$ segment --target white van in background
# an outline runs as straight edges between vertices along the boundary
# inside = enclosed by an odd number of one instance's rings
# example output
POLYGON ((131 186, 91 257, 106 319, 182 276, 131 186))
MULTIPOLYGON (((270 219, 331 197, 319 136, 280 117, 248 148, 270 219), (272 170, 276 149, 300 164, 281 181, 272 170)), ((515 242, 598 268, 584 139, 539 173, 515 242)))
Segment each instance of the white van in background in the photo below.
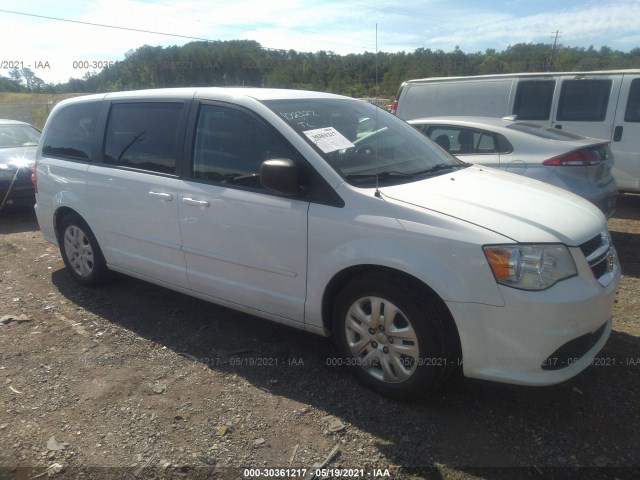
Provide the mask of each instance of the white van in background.
POLYGON ((619 71, 529 73, 458 77, 445 77, 410 80, 402 84, 392 109, 393 113, 405 120, 437 116, 481 116, 500 117, 515 115, 517 119, 568 130, 587 136, 612 140, 611 147, 615 157, 613 173, 620 191, 640 192, 640 70, 617 70, 619 71))

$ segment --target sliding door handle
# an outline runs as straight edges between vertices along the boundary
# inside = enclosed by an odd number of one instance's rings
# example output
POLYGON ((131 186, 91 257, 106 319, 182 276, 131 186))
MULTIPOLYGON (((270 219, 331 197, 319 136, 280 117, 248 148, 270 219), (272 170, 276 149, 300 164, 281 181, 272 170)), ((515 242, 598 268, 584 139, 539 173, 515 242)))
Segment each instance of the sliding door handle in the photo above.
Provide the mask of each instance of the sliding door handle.
POLYGON ((209 201, 198 200, 188 197, 183 197, 183 201, 186 205, 202 207, 209 207, 210 205, 209 201))
POLYGON ((614 132, 613 140, 616 142, 618 142, 622 140, 623 130, 623 126, 619 126, 621 125, 615 127, 614 132))

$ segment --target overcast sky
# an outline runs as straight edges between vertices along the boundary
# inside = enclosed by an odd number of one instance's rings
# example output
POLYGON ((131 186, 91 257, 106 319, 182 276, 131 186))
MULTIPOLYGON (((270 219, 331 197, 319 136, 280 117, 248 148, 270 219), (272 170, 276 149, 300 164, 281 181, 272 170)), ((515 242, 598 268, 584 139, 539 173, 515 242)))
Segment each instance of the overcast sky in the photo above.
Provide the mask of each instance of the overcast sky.
POLYGON ((66 82, 70 77, 81 78, 87 70, 78 67, 79 63, 123 60, 125 52, 146 45, 159 46, 182 45, 195 39, 220 40, 248 39, 257 41, 265 48, 292 49, 302 52, 332 51, 339 54, 371 52, 376 51, 376 24, 378 50, 386 52, 413 51, 420 47, 449 52, 457 46, 467 53, 493 48, 500 51, 516 43, 552 43, 557 30, 560 44, 571 47, 607 46, 625 52, 640 46, 640 0, 452 0, 419 0, 410 2, 390 0, 323 1, 295 0, 106 0, 68 1, 33 0, 29 1, 0 0, 0 75, 7 77, 11 66, 27 67, 46 82, 66 82))

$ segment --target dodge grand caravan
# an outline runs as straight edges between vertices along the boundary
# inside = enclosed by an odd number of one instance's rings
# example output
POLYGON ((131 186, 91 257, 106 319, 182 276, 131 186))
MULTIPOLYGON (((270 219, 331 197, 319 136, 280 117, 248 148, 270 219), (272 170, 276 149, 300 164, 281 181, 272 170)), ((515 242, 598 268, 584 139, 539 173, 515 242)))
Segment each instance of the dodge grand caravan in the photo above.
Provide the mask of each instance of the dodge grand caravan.
POLYGON ((49 115, 39 146, 35 176, 38 220, 45 239, 58 245, 69 273, 79 284, 95 287, 115 271, 270 320, 334 338, 341 356, 335 362, 351 369, 367 387, 390 397, 414 398, 438 388, 454 370, 461 369, 465 376, 526 385, 548 385, 569 379, 587 367, 610 335, 612 307, 621 272, 602 212, 582 198, 537 181, 456 160, 402 120, 366 102, 335 95, 303 91, 260 89, 195 88, 155 90, 86 96, 59 103, 49 115))

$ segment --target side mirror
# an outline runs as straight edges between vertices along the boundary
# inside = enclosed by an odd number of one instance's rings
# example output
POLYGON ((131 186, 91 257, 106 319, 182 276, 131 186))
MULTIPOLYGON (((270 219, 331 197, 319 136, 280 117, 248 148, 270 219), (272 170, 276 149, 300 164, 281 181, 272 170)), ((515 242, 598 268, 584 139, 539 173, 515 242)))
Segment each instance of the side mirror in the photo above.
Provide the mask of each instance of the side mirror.
POLYGON ((260 169, 260 183, 266 188, 281 194, 290 195, 294 195, 300 193, 300 187, 298 177, 298 170, 294 162, 289 159, 270 159, 262 162, 260 169))

